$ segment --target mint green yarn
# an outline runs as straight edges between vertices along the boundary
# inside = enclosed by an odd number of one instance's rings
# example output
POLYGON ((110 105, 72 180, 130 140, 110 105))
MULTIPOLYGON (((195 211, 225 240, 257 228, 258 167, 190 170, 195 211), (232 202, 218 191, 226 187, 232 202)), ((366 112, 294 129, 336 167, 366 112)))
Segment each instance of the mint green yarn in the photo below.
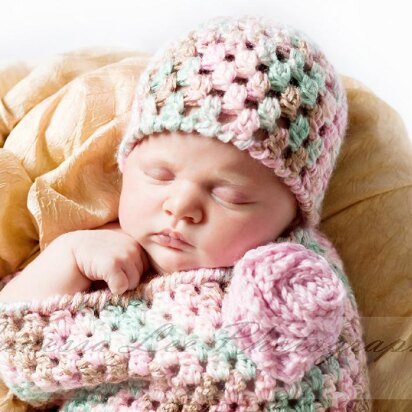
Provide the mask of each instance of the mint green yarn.
POLYGON ((314 409, 315 405, 316 397, 314 391, 307 382, 303 381, 301 384, 301 388, 303 393, 302 395, 297 401, 294 407, 295 411, 303 411, 301 412, 316 410, 314 409))
POLYGON ((283 92, 289 84, 291 77, 291 70, 288 63, 284 63, 277 60, 270 65, 269 70, 267 74, 272 89, 279 92, 283 92))
POLYGON ((208 357, 208 353, 211 351, 211 347, 207 345, 201 337, 195 334, 191 334, 185 341, 186 348, 187 352, 192 354, 196 356, 199 360, 201 362, 207 362, 208 357))
POLYGON ((277 123, 276 125, 277 120, 281 115, 281 110, 280 105, 278 99, 269 97, 265 97, 263 101, 258 104, 257 112, 259 117, 260 125, 261 128, 266 129, 269 133, 273 133, 277 127, 277 123))
POLYGON ((253 380, 256 374, 256 366, 254 362, 241 351, 240 350, 237 354, 237 360, 235 364, 235 368, 240 372, 242 376, 248 377, 253 380))
POLYGON ((324 381, 323 379, 322 372, 319 367, 315 365, 309 370, 305 373, 304 377, 304 381, 311 387, 314 392, 320 392, 320 396, 322 390, 324 381))
POLYGON ((149 95, 143 99, 141 103, 142 111, 142 113, 153 114, 157 114, 157 110, 155 98, 153 95, 149 95))
POLYGON ((327 370, 327 372, 332 372, 335 377, 336 381, 339 381, 341 378, 340 366, 335 356, 331 356, 327 358, 326 358, 324 362, 322 362, 321 366, 325 365, 325 370, 327 370))
POLYGON ((162 132, 164 129, 162 118, 159 116, 154 116, 153 125, 153 132, 162 132))
POLYGON ((325 254, 325 249, 323 248, 315 241, 308 236, 305 240, 305 243, 302 242, 307 248, 313 251, 317 254, 324 256, 325 254))
POLYGON ((324 144, 322 139, 318 138, 313 141, 312 141, 308 144, 307 149, 308 158, 306 164, 309 168, 311 168, 316 160, 318 159, 324 148, 324 144))
POLYGON ((87 398, 83 398, 85 399, 76 399, 70 402, 62 408, 62 412, 75 412, 80 410, 83 412, 90 412, 92 409, 93 404, 91 404, 89 399, 87 398))
POLYGON ((200 58, 198 57, 193 57, 186 60, 185 60, 180 69, 178 70, 176 79, 177 83, 177 85, 182 86, 189 86, 189 83, 190 84, 188 80, 198 73, 200 68, 200 58))
POLYGON ((202 117, 199 117, 195 127, 196 131, 207 137, 212 137, 216 135, 219 131, 220 130, 220 126, 217 122, 216 120, 213 116, 209 116, 204 114, 202 117))
POLYGON ((221 109, 221 104, 220 99, 215 96, 207 96, 204 100, 201 107, 198 110, 198 115, 196 124, 195 129, 200 133, 207 137, 212 137, 218 134, 221 128, 221 126, 218 121, 217 118, 220 113, 221 109))
POLYGON ((20 399, 24 401, 31 402, 36 401, 43 402, 51 399, 51 395, 47 392, 37 392, 33 391, 34 384, 30 383, 22 383, 22 384, 10 386, 11 391, 20 399))
POLYGON ((139 125, 139 131, 145 134, 149 134, 153 133, 153 116, 157 114, 156 104, 153 96, 149 94, 149 96, 145 98, 142 102, 142 112, 139 125))
POLYGON ((315 366, 305 374, 305 378, 300 385, 300 389, 303 393, 298 398, 290 397, 293 396, 293 391, 289 395, 284 389, 280 389, 275 392, 275 400, 268 405, 268 411, 283 411, 294 412, 298 411, 303 412, 311 411, 315 412, 315 406, 316 402, 323 405, 329 401, 324 399, 323 399, 320 391, 321 387, 312 387, 311 382, 322 385, 323 381, 321 375, 321 371, 315 366), (312 380, 311 378, 312 370, 314 375, 312 380))
POLYGON ((289 129, 289 139, 288 143, 292 151, 297 151, 301 146, 303 141, 309 134, 309 129, 310 131, 308 119, 300 114, 299 114, 294 122, 291 123, 289 129))
POLYGON ((299 47, 300 42, 303 40, 302 37, 303 33, 298 33, 294 28, 290 27, 290 32, 289 37, 291 44, 295 47, 299 47))
POLYGON ((164 109, 172 111, 180 114, 183 113, 184 109, 185 109, 184 102, 184 98, 182 92, 178 91, 174 93, 173 93, 165 100, 165 104, 162 109, 164 109))
POLYGON ((183 117, 181 124, 181 130, 188 133, 192 133, 195 129, 196 124, 198 120, 199 114, 195 111, 183 117))
POLYGON ((321 68, 321 67, 317 62, 313 62, 313 64, 309 74, 312 79, 317 83, 319 90, 319 92, 324 92, 325 90, 325 74, 321 68))
POLYGON ((203 101, 201 106, 203 111, 207 113, 216 118, 221 112, 221 100, 216 96, 212 96, 208 95, 203 101))
POLYGON ((299 85, 300 94, 302 103, 312 107, 316 104, 317 96, 318 96, 319 88, 317 81, 314 80, 308 76, 309 75, 304 74, 302 80, 299 85))
POLYGON ((181 117, 178 112, 171 110, 165 110, 161 113, 160 118, 162 123, 165 129, 170 130, 168 131, 174 132, 180 129, 182 119, 182 115, 181 117))
POLYGON ((273 39, 263 38, 262 37, 260 47, 256 49, 257 54, 260 60, 264 65, 269 66, 273 63, 272 62, 277 60, 276 49, 276 45, 273 39))
POLYGON ((177 131, 180 127, 182 119, 182 114, 184 110, 184 105, 183 96, 181 92, 172 93, 166 100, 165 105, 161 109, 159 116, 160 121, 167 130, 172 131, 177 131))
POLYGON ((301 387, 303 394, 299 398, 295 399, 291 399, 286 391, 281 389, 275 392, 275 401, 268 405, 268 411, 272 411, 303 412, 307 412, 311 411, 315 412, 315 397, 310 387, 304 382, 302 382, 301 387))
POLYGON ((235 343, 226 330, 219 330, 214 334, 215 343, 212 349, 213 355, 209 360, 209 364, 214 360, 218 359, 221 360, 218 364, 217 372, 218 372, 219 379, 224 380, 228 377, 230 370, 229 366, 232 362, 233 367, 241 373, 246 380, 254 379, 256 376, 256 365, 235 343))
POLYGON ((200 108, 196 108, 188 115, 184 115, 184 98, 182 92, 178 91, 168 96, 164 105, 160 110, 160 114, 156 116, 153 112, 153 102, 150 100, 143 102, 141 120, 139 126, 139 130, 145 134, 163 131, 165 129, 172 131, 180 130, 191 133, 195 130, 207 137, 223 135, 220 124, 217 119, 221 111, 221 102, 219 98, 215 96, 207 96, 204 100, 200 108))
POLYGON ((151 79, 149 85, 150 83, 150 89, 156 92, 158 88, 159 88, 166 76, 171 74, 173 69, 173 64, 172 60, 168 59, 170 60, 165 61, 159 68, 156 73, 151 79))
POLYGON ((291 407, 287 405, 289 405, 289 397, 286 391, 281 389, 275 392, 275 401, 268 405, 268 411, 273 412, 292 412, 295 410, 291 407))
POLYGON ((288 62, 289 62, 290 67, 291 71, 291 75, 299 82, 301 82, 304 76, 304 68, 305 60, 303 55, 299 50, 293 49, 292 48, 290 55, 288 62))

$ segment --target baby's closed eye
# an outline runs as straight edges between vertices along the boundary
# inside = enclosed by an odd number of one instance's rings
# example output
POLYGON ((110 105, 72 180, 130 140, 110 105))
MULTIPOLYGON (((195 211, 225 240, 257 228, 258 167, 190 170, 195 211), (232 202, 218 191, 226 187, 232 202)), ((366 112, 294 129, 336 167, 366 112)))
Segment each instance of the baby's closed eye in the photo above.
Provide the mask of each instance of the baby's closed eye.
POLYGON ((233 190, 233 189, 222 187, 215 189, 214 192, 218 192, 218 195, 224 199, 222 200, 229 202, 229 203, 244 204, 248 204, 252 202, 248 201, 248 196, 247 196, 242 193, 233 190))
MULTIPOLYGON (((253 203, 248 195, 230 186, 220 184, 216 186, 218 187, 213 187, 212 192, 217 194, 217 197, 225 202, 233 204, 248 204, 253 203)), ((144 171, 144 174, 150 178, 161 182, 165 182, 172 181, 174 178, 173 173, 165 169, 154 168, 149 171, 144 171)))
POLYGON ((173 176, 173 175, 165 169, 151 169, 150 172, 146 172, 145 170, 144 174, 157 180, 169 180, 174 177, 173 176))

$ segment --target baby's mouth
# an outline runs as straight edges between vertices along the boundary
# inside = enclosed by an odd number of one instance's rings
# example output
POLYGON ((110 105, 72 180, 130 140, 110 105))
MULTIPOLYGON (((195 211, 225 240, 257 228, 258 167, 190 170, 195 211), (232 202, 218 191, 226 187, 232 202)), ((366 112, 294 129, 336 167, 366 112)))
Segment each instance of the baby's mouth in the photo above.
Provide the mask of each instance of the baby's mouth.
POLYGON ((192 246, 187 243, 178 239, 173 238, 167 235, 161 234, 156 234, 154 235, 153 236, 154 240, 164 246, 171 248, 180 250, 185 249, 192 246))

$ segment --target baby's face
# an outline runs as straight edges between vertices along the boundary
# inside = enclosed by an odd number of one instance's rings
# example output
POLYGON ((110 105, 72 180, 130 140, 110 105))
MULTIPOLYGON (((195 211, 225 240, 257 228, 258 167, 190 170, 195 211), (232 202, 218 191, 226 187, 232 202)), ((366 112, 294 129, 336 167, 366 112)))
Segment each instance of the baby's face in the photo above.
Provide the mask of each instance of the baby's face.
POLYGON ((119 210, 119 221, 122 229, 136 240, 147 252, 151 265, 159 274, 200 268, 230 267, 250 249, 274 240, 287 228, 296 215, 297 203, 289 189, 268 168, 251 158, 247 152, 242 152, 230 143, 224 143, 214 138, 208 138, 194 134, 173 132, 157 134, 146 138, 129 154, 125 164, 119 210), (156 234, 166 229, 170 229, 183 235, 189 245, 173 248, 162 242, 156 234))

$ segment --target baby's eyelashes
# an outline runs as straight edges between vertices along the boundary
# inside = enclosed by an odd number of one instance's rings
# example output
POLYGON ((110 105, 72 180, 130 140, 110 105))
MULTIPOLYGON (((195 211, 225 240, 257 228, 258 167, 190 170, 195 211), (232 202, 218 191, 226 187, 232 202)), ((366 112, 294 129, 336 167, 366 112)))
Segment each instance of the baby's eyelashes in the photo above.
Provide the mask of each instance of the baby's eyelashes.
MULTIPOLYGON (((247 197, 240 193, 239 193, 227 188, 219 188, 216 190, 222 190, 224 191, 223 196, 224 201, 226 201, 230 203, 239 204, 249 203, 247 197)), ((222 197, 222 196, 223 195, 219 196, 222 197)))
MULTIPOLYGON (((208 189, 213 197, 217 197, 219 201, 235 205, 242 205, 249 204, 253 203, 249 197, 249 196, 230 185, 226 185, 222 183, 220 183, 214 186, 212 184, 208 189)), ((143 171, 144 174, 151 179, 157 182, 162 182, 167 183, 173 181, 175 178, 174 174, 169 170, 162 168, 156 168, 152 169, 143 171)))
POLYGON ((166 172, 158 169, 153 172, 152 170, 149 175, 147 172, 144 172, 145 175, 155 179, 158 180, 169 180, 173 178, 173 176, 168 173, 164 173, 166 172))

